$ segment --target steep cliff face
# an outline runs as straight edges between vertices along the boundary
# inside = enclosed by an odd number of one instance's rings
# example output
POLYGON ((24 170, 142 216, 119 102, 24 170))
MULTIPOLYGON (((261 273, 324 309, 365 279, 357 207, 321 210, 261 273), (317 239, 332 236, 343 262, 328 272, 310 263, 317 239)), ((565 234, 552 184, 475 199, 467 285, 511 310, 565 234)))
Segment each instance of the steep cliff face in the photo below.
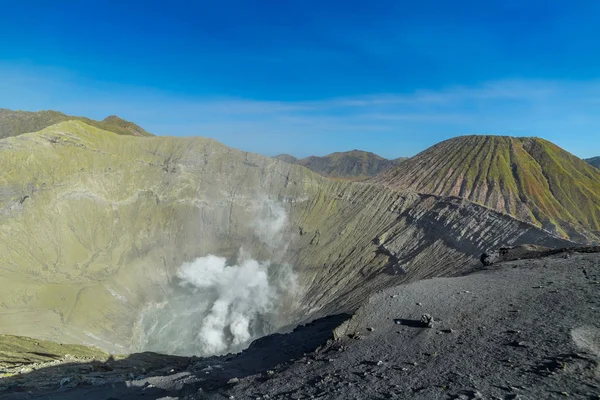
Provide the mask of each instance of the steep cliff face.
POLYGON ((469 269, 483 251, 495 246, 534 243, 546 246, 567 246, 572 244, 532 225, 458 197, 445 197, 393 190, 378 185, 328 180, 306 169, 274 159, 235 150, 208 139, 122 136, 76 121, 66 121, 36 132, 0 140, 0 333, 95 345, 111 352, 126 352, 137 347, 134 334, 141 314, 149 305, 164 303, 180 284, 177 271, 182 264, 210 254, 236 261, 241 249, 258 261, 271 261, 270 275, 278 275, 278 265, 290 264, 295 272, 299 289, 285 298, 269 330, 330 313, 356 308, 373 290, 401 282, 434 276, 459 274, 469 269))
POLYGON ((389 187, 445 196, 459 196, 527 221, 564 237, 579 241, 597 241, 600 236, 600 171, 548 141, 536 138, 519 138, 496 136, 464 136, 442 142, 426 150, 379 177, 377 181, 389 187))

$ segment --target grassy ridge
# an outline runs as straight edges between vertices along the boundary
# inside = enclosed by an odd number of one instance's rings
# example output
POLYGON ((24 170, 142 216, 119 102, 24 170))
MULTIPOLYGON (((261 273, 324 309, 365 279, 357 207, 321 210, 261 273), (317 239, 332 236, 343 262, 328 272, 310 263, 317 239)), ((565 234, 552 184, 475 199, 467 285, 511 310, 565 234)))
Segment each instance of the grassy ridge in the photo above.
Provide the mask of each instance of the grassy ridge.
POLYGON ((600 232, 600 171, 548 141, 537 138, 519 138, 496 136, 464 136, 441 142, 403 163, 381 177, 379 181, 389 186, 445 196, 459 196, 509 214, 566 237, 578 240, 597 240, 600 232))
MULTIPOLYGON (((92 360, 99 360, 103 361, 109 358, 109 354, 97 348, 79 345, 68 344, 64 344, 37 339, 8 335, 0 335, 0 368, 4 369, 28 364, 49 362, 59 360, 68 355, 72 357, 85 358, 92 360)), ((7 377, 0 374, 0 378, 7 377)))
POLYGON ((15 111, 4 109, 0 109, 0 139, 13 136, 17 136, 24 133, 35 132, 55 124, 66 121, 74 120, 78 120, 101 129, 116 133, 122 135, 145 136, 152 136, 152 135, 134 123, 124 120, 116 116, 110 116, 102 121, 98 121, 83 117, 69 116, 56 111, 41 111, 37 112, 15 111))

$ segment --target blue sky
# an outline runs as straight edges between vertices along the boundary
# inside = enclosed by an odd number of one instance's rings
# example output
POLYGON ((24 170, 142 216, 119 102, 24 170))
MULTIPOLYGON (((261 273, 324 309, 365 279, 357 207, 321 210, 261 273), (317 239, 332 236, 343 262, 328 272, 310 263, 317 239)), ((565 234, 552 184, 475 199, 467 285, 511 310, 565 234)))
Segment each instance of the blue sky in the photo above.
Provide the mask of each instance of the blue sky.
POLYGON ((441 140, 461 134, 496 134, 545 137, 582 158, 600 154, 600 1, 420 1, 381 0, 361 1, 265 0, 175 1, 16 1, 0 0, 0 107, 27 110, 51 109, 100 119, 112 113, 134 121, 156 134, 209 136, 240 149, 271 155, 286 152, 300 157, 359 148, 389 157, 410 156, 441 140))

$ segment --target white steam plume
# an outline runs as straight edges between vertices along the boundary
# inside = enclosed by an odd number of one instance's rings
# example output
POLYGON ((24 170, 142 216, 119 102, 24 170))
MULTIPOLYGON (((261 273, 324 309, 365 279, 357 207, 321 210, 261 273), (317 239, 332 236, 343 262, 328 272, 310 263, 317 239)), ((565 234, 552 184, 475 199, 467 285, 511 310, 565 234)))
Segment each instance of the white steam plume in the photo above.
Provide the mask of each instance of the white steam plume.
POLYGON ((183 265, 176 272, 179 283, 168 300, 161 305, 150 307, 144 312, 139 324, 139 343, 136 350, 156 351, 173 354, 205 356, 239 351, 246 347, 250 341, 273 331, 278 325, 278 314, 285 301, 291 299, 297 290, 296 278, 291 266, 280 259, 285 254, 286 242, 284 233, 288 217, 282 206, 271 201, 264 201, 257 211, 257 218, 253 225, 256 237, 267 247, 278 262, 254 260, 244 249, 240 249, 237 263, 229 266, 225 258, 210 254, 183 265))
POLYGON ((183 284, 192 286, 200 290, 213 292, 214 300, 210 309, 204 317, 196 339, 202 346, 206 353, 218 354, 230 348, 236 348, 252 339, 251 323, 274 309, 274 301, 278 294, 276 288, 271 286, 268 279, 268 263, 262 264, 255 260, 250 259, 243 261, 239 265, 227 266, 225 258, 210 255, 197 259, 193 262, 184 264, 177 273, 183 284))
POLYGON ((264 200, 261 204, 258 216, 254 224, 254 230, 256 235, 262 243, 272 248, 281 248, 280 255, 285 251, 285 240, 283 234, 288 222, 287 214, 285 210, 281 205, 270 200, 264 200))

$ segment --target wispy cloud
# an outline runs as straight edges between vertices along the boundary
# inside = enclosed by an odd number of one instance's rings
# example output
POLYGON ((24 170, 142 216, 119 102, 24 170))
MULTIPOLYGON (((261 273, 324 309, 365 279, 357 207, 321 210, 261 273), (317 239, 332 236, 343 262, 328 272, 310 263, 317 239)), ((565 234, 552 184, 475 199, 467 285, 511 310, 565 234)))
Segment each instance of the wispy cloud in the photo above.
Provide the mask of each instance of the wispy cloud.
POLYGON ((299 156, 357 147, 361 147, 389 156, 410 155, 442 139, 461 134, 481 133, 544 137, 581 156, 600 155, 600 81, 499 80, 472 86, 456 86, 433 90, 418 90, 408 93, 387 93, 303 101, 269 101, 239 98, 211 98, 186 96, 144 88, 89 82, 60 71, 35 71, 0 65, 0 107, 31 110, 44 109, 57 109, 66 113, 101 118, 109 114, 116 114, 135 121, 156 134, 209 136, 233 146, 268 154, 290 151, 299 156))

